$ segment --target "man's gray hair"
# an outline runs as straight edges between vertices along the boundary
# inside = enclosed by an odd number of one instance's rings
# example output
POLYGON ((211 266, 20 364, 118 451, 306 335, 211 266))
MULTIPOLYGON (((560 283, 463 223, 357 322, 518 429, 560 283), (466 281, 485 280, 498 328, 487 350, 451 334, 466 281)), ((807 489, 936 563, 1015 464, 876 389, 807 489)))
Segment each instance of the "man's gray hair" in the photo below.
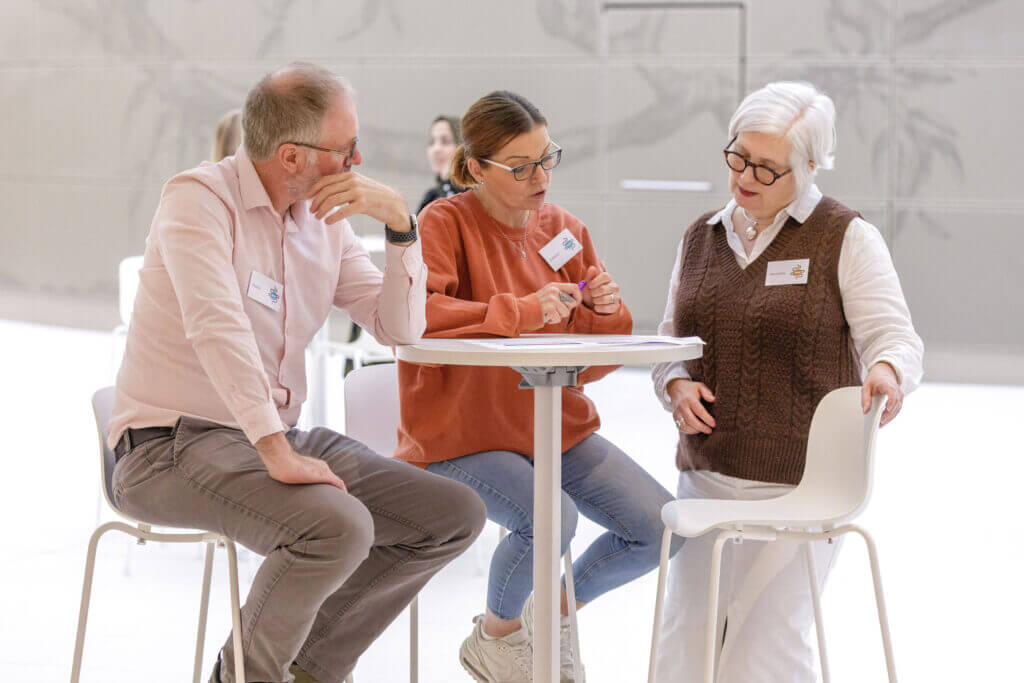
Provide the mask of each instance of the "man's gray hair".
POLYGON ((729 139, 743 132, 759 132, 786 138, 791 148, 789 163, 793 170, 798 194, 802 194, 813 180, 817 169, 833 169, 836 143, 835 106, 831 99, 809 83, 780 81, 769 84, 747 96, 738 107, 729 124, 729 139), (808 167, 811 160, 816 165, 813 170, 808 167))
POLYGON ((346 80, 321 67, 306 63, 294 63, 282 69, 267 74, 249 92, 244 106, 242 123, 245 147, 251 159, 258 162, 269 159, 281 144, 289 141, 318 144, 324 117, 338 94, 353 99, 354 91, 346 80))

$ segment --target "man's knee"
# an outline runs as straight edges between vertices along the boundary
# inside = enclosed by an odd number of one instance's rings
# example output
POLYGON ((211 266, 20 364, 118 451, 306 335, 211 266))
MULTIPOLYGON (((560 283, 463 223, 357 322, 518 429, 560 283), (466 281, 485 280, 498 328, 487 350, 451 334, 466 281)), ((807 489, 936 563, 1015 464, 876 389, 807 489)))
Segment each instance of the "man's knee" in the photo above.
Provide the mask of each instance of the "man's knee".
POLYGON ((448 507, 448 512, 446 516, 448 523, 449 542, 468 547, 481 533, 487 520, 487 513, 485 505, 479 495, 470 487, 458 482, 450 480, 445 480, 445 490, 441 492, 448 507))
POLYGON ((357 566, 367 557, 374 542, 374 523, 371 513, 363 504, 353 497, 343 494, 334 497, 330 506, 316 506, 316 514, 322 516, 315 533, 299 540, 294 549, 307 555, 321 556, 323 560, 343 566, 357 566))

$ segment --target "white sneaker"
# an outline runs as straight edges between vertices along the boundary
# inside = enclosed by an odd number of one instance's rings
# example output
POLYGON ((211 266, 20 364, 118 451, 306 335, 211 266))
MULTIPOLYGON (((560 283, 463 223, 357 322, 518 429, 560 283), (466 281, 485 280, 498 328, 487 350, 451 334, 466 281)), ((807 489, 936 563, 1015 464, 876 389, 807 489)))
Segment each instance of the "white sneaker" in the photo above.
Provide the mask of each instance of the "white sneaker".
POLYGON ((533 655, 532 640, 522 628, 511 634, 500 638, 486 639, 483 634, 483 614, 473 618, 474 626, 473 632, 463 642, 460 648, 460 663, 473 678, 480 683, 533 683, 533 655))
MULTIPOLYGON (((559 629, 560 651, 560 683, 585 683, 585 670, 581 662, 581 677, 580 681, 576 681, 574 667, 575 661, 572 647, 571 624, 569 617, 560 615, 559 629)), ((521 615, 521 621, 531 643, 533 639, 534 623, 534 595, 532 591, 523 608, 521 615)))

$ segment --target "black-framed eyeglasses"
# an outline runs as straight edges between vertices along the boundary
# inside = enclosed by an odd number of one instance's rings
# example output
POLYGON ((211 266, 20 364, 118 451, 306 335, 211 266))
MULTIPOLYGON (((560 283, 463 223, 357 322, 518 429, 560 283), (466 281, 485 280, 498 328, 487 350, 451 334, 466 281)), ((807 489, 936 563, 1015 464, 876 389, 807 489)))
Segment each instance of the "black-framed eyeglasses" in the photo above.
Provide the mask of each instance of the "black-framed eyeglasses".
POLYGON ((538 166, 547 171, 553 170, 560 162, 562 150, 557 144, 551 143, 555 148, 539 160, 525 163, 514 167, 510 167, 492 160, 484 158, 482 161, 506 170, 512 172, 513 176, 516 181, 525 181, 532 178, 538 166))
POLYGON ((297 146, 301 146, 342 156, 346 158, 351 158, 355 154, 359 140, 359 138, 355 137, 348 151, 324 147, 307 143, 291 141, 288 141, 282 144, 292 144, 297 146))
POLYGON ((766 166, 754 163, 739 153, 730 149, 735 142, 738 136, 733 138, 723 151, 727 165, 732 170, 742 175, 745 171, 747 167, 752 167, 754 178, 763 185, 770 186, 780 178, 792 172, 792 168, 780 173, 766 166))

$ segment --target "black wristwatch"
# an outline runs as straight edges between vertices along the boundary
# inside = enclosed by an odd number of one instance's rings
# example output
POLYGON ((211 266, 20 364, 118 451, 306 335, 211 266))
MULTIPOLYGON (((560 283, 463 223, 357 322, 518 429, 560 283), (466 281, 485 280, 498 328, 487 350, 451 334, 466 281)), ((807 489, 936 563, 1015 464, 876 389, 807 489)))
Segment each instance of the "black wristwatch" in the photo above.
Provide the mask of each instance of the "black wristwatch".
POLYGON ((398 231, 392 230, 389 226, 385 224, 385 236, 388 241, 394 244, 407 244, 417 240, 417 230, 418 224, 415 214, 409 214, 410 220, 410 230, 406 231, 398 231))

